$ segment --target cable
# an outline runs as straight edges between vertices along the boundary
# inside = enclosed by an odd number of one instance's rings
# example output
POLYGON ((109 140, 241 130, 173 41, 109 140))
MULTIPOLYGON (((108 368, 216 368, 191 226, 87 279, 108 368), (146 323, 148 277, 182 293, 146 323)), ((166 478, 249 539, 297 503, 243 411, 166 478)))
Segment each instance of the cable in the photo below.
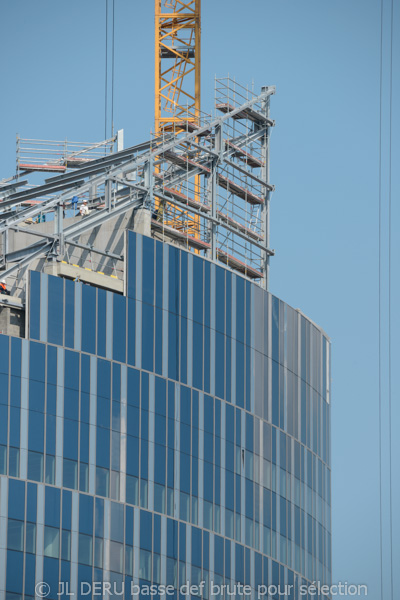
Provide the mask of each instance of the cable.
POLYGON ((378 327, 378 376, 379 418, 379 494, 380 540, 380 576, 381 600, 383 600, 383 534, 382 501, 382 363, 381 322, 381 272, 382 254, 381 250, 382 238, 381 228, 382 214, 382 116, 383 64, 383 0, 381 0, 380 31, 380 89, 379 112, 379 198, 378 202, 379 212, 378 225, 379 229, 378 234, 378 327))
POLYGON ((114 37, 115 27, 114 25, 115 21, 115 0, 112 0, 113 4, 112 5, 112 96, 111 119, 111 135, 113 138, 114 132, 114 66, 115 62, 114 59, 114 49, 115 45, 114 43, 115 35, 114 37))
POLYGON ((392 247, 391 234, 392 229, 391 223, 392 187, 392 109, 393 87, 393 22, 394 0, 391 0, 391 19, 390 42, 390 82, 389 105, 389 206, 388 217, 389 221, 388 248, 389 252, 388 265, 388 338, 389 371, 388 375, 389 379, 389 385, 388 389, 389 393, 389 485, 390 507, 389 511, 390 533, 390 572, 391 600, 393 600, 393 549, 392 496, 392 400, 392 362, 391 351, 392 347, 391 336, 391 245, 392 247))
POLYGON ((108 25, 108 0, 106 0, 105 6, 106 8, 106 20, 105 43, 105 128, 104 139, 107 140, 107 102, 108 80, 108 25))

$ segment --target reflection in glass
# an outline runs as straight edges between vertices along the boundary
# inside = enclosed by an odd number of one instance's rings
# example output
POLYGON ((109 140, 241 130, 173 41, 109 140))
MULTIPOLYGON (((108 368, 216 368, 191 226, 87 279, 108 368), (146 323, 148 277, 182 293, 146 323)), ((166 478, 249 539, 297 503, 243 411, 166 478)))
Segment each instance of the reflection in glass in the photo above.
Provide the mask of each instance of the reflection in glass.
POLYGON ((70 531, 64 530, 62 530, 62 535, 61 556, 62 560, 65 560, 69 561, 71 558, 71 535, 70 531))
POLYGON ((78 560, 81 563, 91 566, 92 564, 93 541, 91 536, 84 534, 80 533, 79 536, 78 560))
POLYGON ((36 524, 34 523, 27 522, 26 525, 26 532, 25 551, 28 553, 35 554, 36 550, 36 524))
POLYGON ((53 527, 45 526, 44 531, 44 555, 51 558, 59 558, 59 529, 53 527))
POLYGON ((142 479, 141 481, 140 488, 140 506, 144 508, 147 508, 148 504, 148 483, 147 481, 142 479))
POLYGON ((7 448, 6 446, 0 445, 0 474, 4 474, 4 476, 7 472, 7 448))
POLYGON ((94 567, 102 569, 103 567, 103 541, 101 538, 95 537, 94 554, 94 567))
POLYGON ((161 513, 165 513, 165 487, 161 485, 157 484, 154 484, 154 510, 157 512, 161 513))
POLYGON ((123 568, 123 544, 114 541, 110 541, 110 570, 117 572, 122 572, 123 568))
POLYGON ((133 548, 129 546, 125 546, 125 574, 131 576, 133 575, 133 548))
POLYGON ((169 516, 173 516, 174 512, 174 490, 171 488, 167 488, 167 513, 169 516))
POLYGON ((24 529, 24 522, 10 519, 8 521, 8 526, 7 547, 12 550, 23 551, 24 529))
POLYGON ((96 471, 96 494, 100 496, 107 497, 109 496, 109 470, 97 466, 96 471))
POLYGON ((213 519, 213 504, 207 501, 204 501, 204 521, 203 521, 205 529, 212 529, 213 519))
POLYGON ((81 462, 80 465, 79 483, 79 487, 80 491, 87 492, 89 492, 88 491, 89 469, 87 464, 81 462))
POLYGON ((76 461, 69 460, 64 458, 63 463, 63 486, 69 488, 73 489, 77 489, 77 474, 78 468, 77 470, 78 465, 76 461))
POLYGON ((147 581, 151 581, 151 552, 146 551, 142 549, 140 550, 139 567, 139 578, 147 581))
POLYGON ((32 450, 29 450, 28 455, 28 479, 31 479, 33 481, 43 481, 43 454, 40 454, 40 452, 32 452, 32 450))
POLYGON ((11 447, 9 449, 9 476, 14 477, 19 477, 19 455, 20 453, 19 448, 11 447))
POLYGON ((138 478, 128 475, 126 477, 126 503, 131 504, 138 505, 138 478))
POLYGON ((46 459, 45 464, 46 464, 45 479, 45 483, 52 485, 54 485, 55 481, 55 457, 50 455, 46 455, 46 459))

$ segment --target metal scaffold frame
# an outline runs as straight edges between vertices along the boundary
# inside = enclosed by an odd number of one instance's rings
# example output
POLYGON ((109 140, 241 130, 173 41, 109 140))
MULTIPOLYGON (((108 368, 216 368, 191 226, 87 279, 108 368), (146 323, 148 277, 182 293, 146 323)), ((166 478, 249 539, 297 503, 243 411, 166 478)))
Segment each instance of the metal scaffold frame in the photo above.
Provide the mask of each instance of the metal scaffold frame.
POLYGON ((141 208, 151 211, 151 232, 154 237, 184 246, 192 251, 225 264, 268 289, 269 257, 274 254, 269 245, 269 209, 270 195, 274 188, 269 181, 269 136, 274 122, 270 117, 270 98, 275 92, 275 86, 264 87, 257 96, 245 88, 238 92, 238 84, 226 79, 217 81, 217 116, 177 132, 164 132, 149 141, 88 162, 83 166, 49 178, 41 185, 24 189, 28 181, 16 181, 0 184, 0 233, 3 237, 2 278, 10 277, 40 257, 61 261, 68 257, 68 246, 77 247, 122 261, 124 256, 107 254, 103 248, 83 244, 79 237, 123 213, 141 208), (21 249, 8 251, 8 238, 11 231, 34 235, 39 241, 21 249), (69 219, 68 212, 73 205, 77 209, 77 200, 88 200, 89 214, 82 218, 69 219), (43 233, 34 223, 54 220, 53 233, 43 233), (179 222, 174 216, 174 210, 179 212, 179 222), (160 211, 160 200, 164 203, 164 209, 160 211))

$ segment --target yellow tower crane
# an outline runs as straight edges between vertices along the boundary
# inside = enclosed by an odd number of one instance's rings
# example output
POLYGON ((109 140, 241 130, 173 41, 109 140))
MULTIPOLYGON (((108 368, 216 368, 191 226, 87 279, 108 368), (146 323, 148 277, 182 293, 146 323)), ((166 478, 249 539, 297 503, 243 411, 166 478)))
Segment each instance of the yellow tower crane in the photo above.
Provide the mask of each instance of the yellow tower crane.
MULTIPOLYGON (((155 0, 155 134, 160 135, 167 132, 177 133, 199 125, 200 117, 200 83, 201 9, 201 0, 155 0)), ((159 217, 165 224, 198 238, 200 237, 198 216, 191 216, 186 212, 163 202, 156 198, 156 206, 159 217), (170 209, 171 216, 165 216, 165 209, 170 209)), ((199 200, 200 190, 200 176, 196 175, 194 182, 194 192, 195 200, 199 200)))
POLYGON ((200 72, 201 0, 155 0, 155 133, 159 134, 163 131, 176 129, 177 124, 187 121, 197 123, 200 115, 200 72))

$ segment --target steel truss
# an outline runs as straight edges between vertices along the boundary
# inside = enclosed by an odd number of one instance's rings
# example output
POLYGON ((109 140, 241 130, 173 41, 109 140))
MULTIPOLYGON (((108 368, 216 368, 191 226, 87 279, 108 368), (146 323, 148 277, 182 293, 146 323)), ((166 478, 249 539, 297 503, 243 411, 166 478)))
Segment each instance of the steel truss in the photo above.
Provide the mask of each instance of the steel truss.
POLYGON ((99 247, 86 246, 78 241, 81 235, 128 211, 144 208, 151 211, 151 228, 154 236, 183 245, 189 250, 224 263, 268 288, 269 257, 275 253, 269 247, 269 207, 270 195, 274 188, 269 181, 269 143, 270 129, 274 124, 270 117, 270 98, 275 92, 275 86, 264 87, 258 96, 248 92, 249 99, 240 103, 231 99, 230 80, 218 80, 218 85, 226 88, 226 99, 219 94, 217 106, 218 116, 196 127, 190 126, 178 133, 164 133, 147 142, 89 162, 84 166, 48 179, 39 187, 22 189, 23 182, 0 184, 0 232, 3 236, 2 278, 7 278, 40 257, 51 257, 60 261, 65 258, 67 245, 76 246, 121 260, 123 256, 111 255, 99 247), (7 249, 9 231, 20 231, 22 223, 24 233, 36 235, 39 241, 13 253, 7 249), (88 199, 89 215, 81 219, 68 219, 64 214, 77 198, 88 199), (33 223, 41 218, 55 221, 53 233, 42 233, 33 223), (180 214, 179 225, 174 215, 174 210, 180 214), (160 199, 166 208, 160 211, 160 199))
POLYGON ((180 122, 191 121, 198 123, 200 115, 200 28, 201 0, 155 0, 155 130, 157 134, 166 130, 174 130, 180 122))

